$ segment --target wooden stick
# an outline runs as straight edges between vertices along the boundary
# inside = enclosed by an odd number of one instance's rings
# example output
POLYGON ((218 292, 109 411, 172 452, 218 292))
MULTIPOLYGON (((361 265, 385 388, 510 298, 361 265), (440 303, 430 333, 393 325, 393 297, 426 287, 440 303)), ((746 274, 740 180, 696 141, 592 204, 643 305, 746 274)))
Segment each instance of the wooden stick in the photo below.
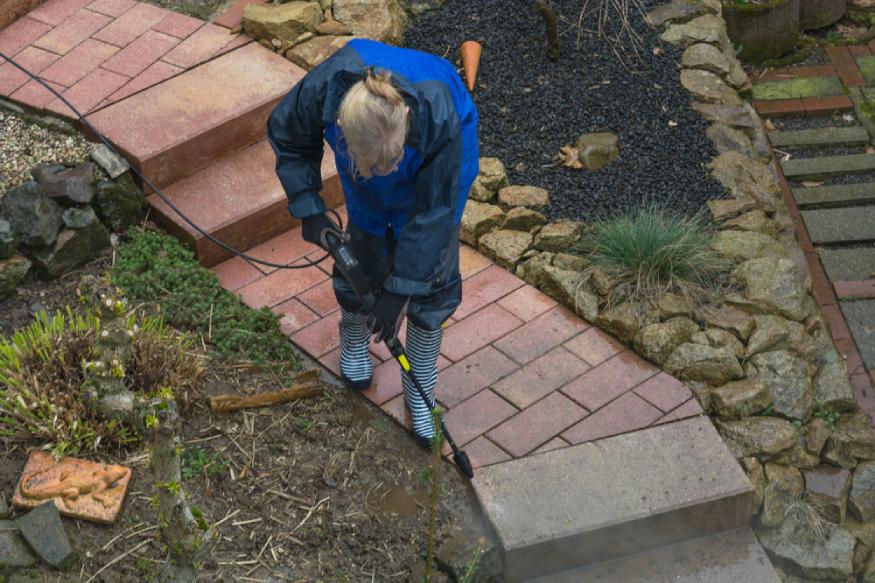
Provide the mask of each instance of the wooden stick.
POLYGON ((295 400, 319 396, 323 395, 323 390, 317 383, 319 375, 318 369, 313 369, 303 372, 295 378, 294 386, 288 389, 266 392, 251 396, 243 396, 226 394, 210 397, 210 407, 213 412, 231 412, 245 409, 271 406, 295 400))
POLYGON ((535 7, 541 15, 545 22, 547 41, 547 54, 549 59, 553 61, 558 61, 560 56, 557 20, 555 10, 550 0, 535 0, 535 7))

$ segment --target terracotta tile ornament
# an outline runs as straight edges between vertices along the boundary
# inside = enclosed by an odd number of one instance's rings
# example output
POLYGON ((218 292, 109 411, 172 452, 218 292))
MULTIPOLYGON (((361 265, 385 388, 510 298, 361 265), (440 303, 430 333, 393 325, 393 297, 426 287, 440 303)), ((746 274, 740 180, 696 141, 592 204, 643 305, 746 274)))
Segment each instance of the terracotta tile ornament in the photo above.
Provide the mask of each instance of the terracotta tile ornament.
POLYGON ((36 451, 31 454, 12 499, 13 506, 24 508, 34 508, 52 499, 62 515, 87 520, 108 524, 115 522, 121 508, 132 474, 132 469, 118 465, 112 465, 69 457, 65 457, 56 461, 49 452, 36 451))

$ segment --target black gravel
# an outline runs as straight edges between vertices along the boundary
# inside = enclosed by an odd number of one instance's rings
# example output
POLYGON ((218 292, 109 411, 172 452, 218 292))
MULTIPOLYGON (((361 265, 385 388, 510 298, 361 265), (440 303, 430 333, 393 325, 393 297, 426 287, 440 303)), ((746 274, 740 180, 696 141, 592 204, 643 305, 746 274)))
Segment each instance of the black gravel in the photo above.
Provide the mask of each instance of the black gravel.
POLYGON ((641 16, 635 19, 635 29, 644 40, 641 60, 635 64, 635 73, 625 69, 606 43, 591 33, 583 34, 579 50, 576 46, 576 23, 584 0, 555 0, 561 16, 560 28, 562 57, 558 64, 549 61, 545 52, 544 24, 529 0, 448 0, 441 9, 424 14, 409 27, 405 39, 406 46, 457 59, 458 46, 466 39, 478 39, 485 45, 475 97, 479 109, 481 156, 499 157, 508 168, 511 183, 543 186, 552 194, 547 213, 551 218, 572 217, 587 220, 608 216, 647 201, 684 213, 696 213, 708 199, 724 197, 724 190, 703 168, 716 153, 704 133, 708 124, 689 108, 691 98, 679 83, 680 50, 659 42, 657 35, 645 25, 641 16), (619 136, 621 157, 601 170, 594 172, 550 166, 562 146, 575 142, 580 134, 593 131, 611 131, 619 136))
POLYGON ((830 127, 847 127, 859 125, 856 116, 850 112, 838 113, 827 116, 805 117, 787 117, 773 118, 772 122, 776 129, 783 130, 792 130, 815 129, 830 127), (850 115, 850 120, 846 119, 844 115, 850 115))

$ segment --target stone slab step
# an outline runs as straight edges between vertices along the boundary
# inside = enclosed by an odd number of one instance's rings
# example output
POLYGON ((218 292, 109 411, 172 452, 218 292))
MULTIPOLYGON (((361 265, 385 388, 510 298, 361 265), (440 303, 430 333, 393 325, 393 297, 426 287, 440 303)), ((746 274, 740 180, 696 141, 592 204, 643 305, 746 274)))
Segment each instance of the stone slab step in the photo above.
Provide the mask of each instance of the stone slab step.
POLYGON ((801 212, 804 221, 812 241, 815 245, 820 244, 851 243, 875 240, 875 206, 854 207, 830 209, 809 210, 801 212))
POLYGON ((875 328, 872 324, 875 320, 875 300, 858 300, 854 301, 840 301, 841 308, 867 369, 875 369, 875 328))
POLYGON ((472 482, 478 499, 498 538, 504 561, 506 582, 511 583, 542 577, 643 551, 748 525, 752 514, 752 486, 708 418, 698 417, 481 468, 472 482))
POLYGON ((840 249, 830 249, 822 248, 817 250, 830 281, 855 280, 862 280, 871 277, 875 270, 875 246, 840 249))
MULTIPOLYGON (((176 182, 162 190, 185 214, 210 234, 241 250, 247 250, 295 226, 287 210, 287 198, 275 173, 275 155, 268 141, 262 140, 254 144, 225 156, 212 165, 176 182)), ((202 264, 212 266, 231 256, 228 252, 211 242, 185 222, 154 193, 146 197, 151 208, 150 219, 190 246, 202 264)), ((343 196, 331 149, 326 146, 322 164, 323 189, 322 195, 331 209, 343 203, 343 196)))
POLYGON ((827 178, 847 174, 855 174, 875 171, 875 154, 855 154, 853 155, 829 156, 806 158, 796 158, 781 162, 781 167, 786 178, 791 179, 810 179, 827 178))
POLYGON ((863 182, 854 184, 826 186, 804 188, 800 187, 790 189, 799 209, 814 208, 823 208, 875 203, 875 182, 863 182))
POLYGON ((775 131, 769 132, 769 139, 774 148, 800 148, 862 146, 869 143, 869 136, 865 129, 859 126, 852 127, 832 127, 815 129, 788 131, 775 131))
POLYGON ((267 117, 274 106, 306 72, 302 69, 256 43, 251 43, 89 115, 87 119, 128 156, 134 166, 159 186, 164 186, 205 167, 223 155, 265 138, 267 117))
POLYGON ((622 558, 597 564, 586 568, 534 580, 529 583, 742 583, 777 583, 781 581, 752 530, 748 528, 742 528, 664 547, 622 558))

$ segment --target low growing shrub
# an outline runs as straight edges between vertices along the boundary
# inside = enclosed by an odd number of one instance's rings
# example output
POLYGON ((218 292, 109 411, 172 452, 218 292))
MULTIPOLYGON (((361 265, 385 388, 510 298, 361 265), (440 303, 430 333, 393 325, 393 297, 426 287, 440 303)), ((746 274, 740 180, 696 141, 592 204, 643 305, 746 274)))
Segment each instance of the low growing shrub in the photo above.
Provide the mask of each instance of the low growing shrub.
POLYGON ((237 297, 222 288, 215 274, 197 263, 191 252, 172 237, 154 231, 132 230, 132 240, 120 247, 112 274, 113 283, 121 288, 129 300, 157 304, 168 325, 195 333, 214 348, 216 356, 222 360, 247 359, 257 363, 280 362, 297 367, 297 359, 290 344, 280 330, 275 315, 268 309, 255 310, 247 306, 237 297))

